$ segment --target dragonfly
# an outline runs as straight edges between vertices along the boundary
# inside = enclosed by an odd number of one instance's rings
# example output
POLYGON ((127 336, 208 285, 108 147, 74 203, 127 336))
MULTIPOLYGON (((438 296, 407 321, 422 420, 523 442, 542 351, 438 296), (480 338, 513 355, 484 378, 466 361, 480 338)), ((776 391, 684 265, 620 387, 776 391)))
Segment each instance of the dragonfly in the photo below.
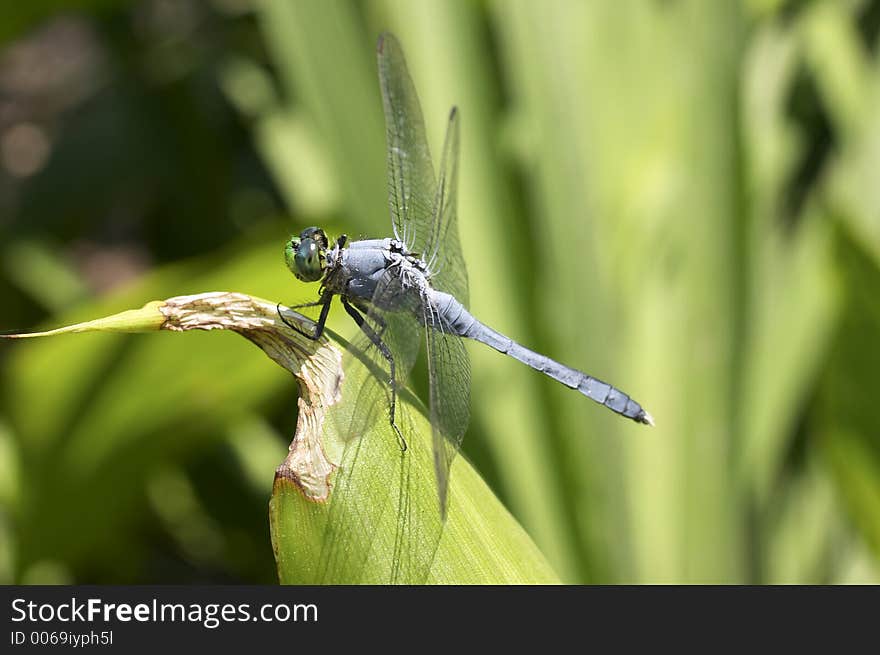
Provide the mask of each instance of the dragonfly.
POLYGON ((361 330, 364 344, 384 365, 388 393, 385 398, 367 399, 363 406, 387 403, 387 418, 403 452, 407 450, 407 426, 397 421, 397 397, 422 345, 426 345, 430 418, 434 464, 441 514, 445 518, 449 471, 470 422, 470 362, 462 339, 475 340, 521 362, 627 418, 653 426, 652 416, 620 389, 523 346, 473 317, 468 308, 468 279, 457 225, 457 196, 460 131, 459 110, 451 108, 437 177, 434 170, 419 101, 398 40, 387 32, 378 39, 377 56, 387 140, 386 166, 393 237, 351 241, 343 234, 331 243, 323 229, 311 226, 285 243, 285 263, 298 280, 309 283, 320 282, 319 301, 293 307, 320 306, 320 315, 310 331, 288 324, 311 339, 321 338, 333 298, 338 297, 344 309, 361 330))

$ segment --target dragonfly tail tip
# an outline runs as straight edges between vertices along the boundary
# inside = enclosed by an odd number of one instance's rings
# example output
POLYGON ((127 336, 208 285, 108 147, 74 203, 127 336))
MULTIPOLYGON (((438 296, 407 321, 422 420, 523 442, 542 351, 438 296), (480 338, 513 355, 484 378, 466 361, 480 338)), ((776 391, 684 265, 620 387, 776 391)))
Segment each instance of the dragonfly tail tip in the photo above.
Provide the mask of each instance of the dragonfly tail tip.
POLYGON ((639 422, 653 427, 655 424, 653 417, 646 411, 642 410, 637 418, 638 423, 639 422))

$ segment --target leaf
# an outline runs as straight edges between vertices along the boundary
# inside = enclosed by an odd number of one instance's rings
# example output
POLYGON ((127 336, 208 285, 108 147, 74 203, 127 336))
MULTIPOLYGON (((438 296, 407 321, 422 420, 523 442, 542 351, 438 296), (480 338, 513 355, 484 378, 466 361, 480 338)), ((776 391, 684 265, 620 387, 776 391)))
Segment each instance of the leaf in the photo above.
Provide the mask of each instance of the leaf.
POLYGON ((129 310, 106 317, 40 332, 3 334, 0 338, 18 339, 59 335, 64 334, 90 332, 119 332, 126 333, 151 331, 161 329, 166 319, 160 309, 162 303, 158 301, 153 301, 136 310, 129 310))
MULTIPOLYGON (((455 460, 450 478, 449 511, 445 524, 440 521, 432 457, 431 431, 422 407, 406 413, 414 424, 407 452, 400 451, 396 437, 382 420, 358 441, 346 447, 335 480, 334 494, 327 504, 314 504, 282 470, 277 474, 270 509, 272 541, 281 582, 286 584, 421 583, 425 582, 445 584, 558 583, 558 578, 536 546, 464 457, 455 460)), ((397 409, 416 409, 411 396, 405 397, 397 409)), ((334 432, 336 423, 330 422, 327 429, 334 432)))
MULTIPOLYGON (((227 292, 209 292, 149 302, 140 309, 121 312, 110 316, 42 332, 1 335, 5 338, 19 339, 95 331, 110 332, 147 332, 161 329, 174 331, 226 329, 237 332, 257 345, 274 361, 292 373, 300 381, 299 418, 297 436, 291 446, 290 453, 283 466, 311 500, 326 500, 329 490, 328 478, 333 468, 322 451, 320 430, 324 410, 338 394, 337 388, 341 374, 339 351, 323 340, 315 341, 292 329, 281 320, 279 305, 243 294, 227 292)), ((313 325, 310 320, 287 310, 286 321, 297 320, 307 332, 313 325)))
POLYGON ((300 383, 299 414, 296 432, 285 460, 278 466, 270 510, 272 539, 280 580, 285 583, 421 582, 454 583, 550 583, 558 581, 542 554, 466 461, 457 463, 450 488, 450 514, 446 523, 440 522, 431 456, 430 431, 422 408, 411 394, 403 395, 401 417, 414 423, 415 442, 402 454, 384 422, 379 421, 354 442, 342 443, 336 429, 338 421, 328 420, 346 387, 340 351, 325 338, 313 341, 284 323, 295 321, 306 331, 314 324, 308 319, 265 300, 230 292, 209 292, 151 302, 139 309, 43 332, 7 335, 3 338, 27 338, 94 331, 117 332, 177 331, 226 329, 234 331, 256 344, 274 361, 292 373, 300 383))

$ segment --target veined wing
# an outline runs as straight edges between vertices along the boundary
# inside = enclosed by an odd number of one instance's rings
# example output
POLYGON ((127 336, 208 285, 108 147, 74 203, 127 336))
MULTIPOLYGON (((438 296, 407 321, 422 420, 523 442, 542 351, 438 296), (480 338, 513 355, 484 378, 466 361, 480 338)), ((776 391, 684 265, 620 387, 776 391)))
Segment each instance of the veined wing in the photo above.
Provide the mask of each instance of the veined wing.
POLYGON ((403 241, 411 251, 422 254, 429 240, 432 228, 432 212, 435 195, 435 177, 419 101, 408 71, 401 46, 393 35, 386 33, 380 37, 377 47, 378 68, 385 116, 387 147, 387 176, 389 188, 389 205, 395 237, 403 241))
POLYGON ((436 505, 420 507, 412 500, 414 484, 430 475, 433 465, 432 449, 419 440, 413 422, 420 402, 405 389, 406 379, 419 350, 423 328, 412 311, 384 312, 378 306, 398 306, 403 301, 398 296, 399 283, 394 271, 388 271, 379 283, 374 298, 378 305, 370 307, 364 317, 369 328, 379 335, 395 358, 397 381, 396 422, 408 444, 408 451, 401 452, 397 437, 388 423, 390 396, 388 361, 362 330, 350 343, 343 358, 342 398, 329 415, 344 443, 333 485, 318 579, 332 580, 331 573, 347 572, 347 582, 423 584, 428 575, 442 531, 442 521, 436 505), (365 496, 371 497, 382 510, 380 516, 372 515, 367 519, 361 503, 365 496))
MULTIPOLYGON (((451 464, 458 452, 469 422, 470 365, 469 358, 461 338, 444 330, 428 328, 426 332, 427 344, 427 358, 429 378, 430 412, 435 473, 437 481, 441 515, 445 518, 449 475, 451 464)), ((436 317, 425 319, 436 325, 443 323, 436 317)), ((427 306, 425 312, 432 310, 427 306)))
MULTIPOLYGON (((457 221, 457 195, 459 140, 459 123, 457 109, 451 111, 444 144, 440 176, 436 186, 420 105, 399 44, 393 36, 386 34, 378 42, 378 59, 388 144, 388 172, 391 214, 396 236, 428 263, 433 287, 451 294, 465 306, 468 302, 468 281, 461 250, 457 221)), ((468 425, 469 409, 470 366, 467 354, 459 338, 428 326, 439 324, 438 317, 423 316, 422 327, 426 328, 434 466, 437 479, 441 513, 445 516, 449 470, 468 425)), ((372 305, 382 307, 378 290, 372 305)), ((431 311, 430 303, 423 301, 423 311, 431 311)))
POLYGON ((432 213, 432 226, 431 233, 424 256, 432 275, 431 282, 434 288, 451 294, 466 307, 469 301, 468 278, 462 253, 457 220, 457 199, 459 144, 459 114, 455 106, 450 113, 432 213))

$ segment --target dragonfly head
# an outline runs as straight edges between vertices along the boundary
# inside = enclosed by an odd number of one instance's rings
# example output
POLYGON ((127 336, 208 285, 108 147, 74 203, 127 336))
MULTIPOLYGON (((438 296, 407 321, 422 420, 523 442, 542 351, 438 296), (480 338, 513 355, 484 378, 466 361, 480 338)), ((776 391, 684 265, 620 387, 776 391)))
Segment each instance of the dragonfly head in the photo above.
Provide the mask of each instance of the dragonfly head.
POLYGON ((326 264, 326 253, 328 246, 328 241, 324 231, 316 227, 309 227, 302 231, 299 237, 292 237, 286 244, 284 250, 285 263, 291 272, 300 280, 306 282, 315 282, 322 278, 326 264))

